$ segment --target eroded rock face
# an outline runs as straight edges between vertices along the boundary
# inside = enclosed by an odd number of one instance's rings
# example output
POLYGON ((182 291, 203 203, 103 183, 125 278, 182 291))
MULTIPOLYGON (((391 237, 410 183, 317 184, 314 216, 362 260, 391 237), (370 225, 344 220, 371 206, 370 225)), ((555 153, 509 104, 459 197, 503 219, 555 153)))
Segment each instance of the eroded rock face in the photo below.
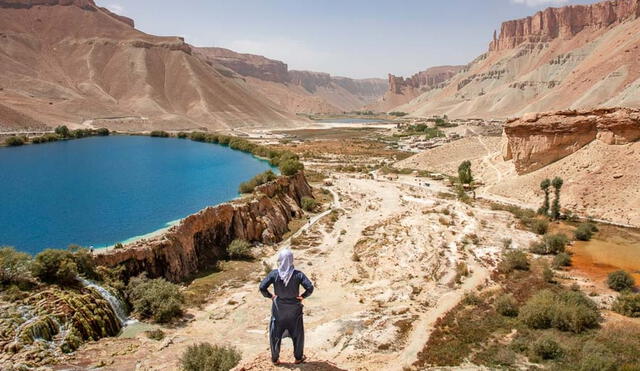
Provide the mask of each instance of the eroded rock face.
POLYGON ((503 156, 505 160, 513 159, 516 170, 520 175, 534 171, 571 154, 593 141, 598 140, 610 145, 624 144, 640 140, 640 110, 628 108, 612 108, 587 111, 563 111, 551 113, 531 114, 526 115, 521 118, 507 121, 504 129, 508 142, 504 150, 503 156))
POLYGON ((288 82, 288 66, 283 62, 266 58, 262 56, 250 54, 238 53, 228 49, 213 47, 208 48, 197 48, 198 53, 207 60, 218 63, 243 76, 249 76, 268 81, 283 83, 288 82))
POLYGON ((303 173, 288 177, 280 177, 276 180, 256 188, 252 198, 210 207, 190 216, 158 238, 128 245, 123 249, 113 250, 104 254, 95 255, 96 264, 112 267, 119 265, 124 266, 124 276, 131 277, 146 272, 149 277, 163 277, 172 281, 178 281, 227 256, 226 248, 235 239, 243 239, 250 242, 274 243, 281 240, 283 235, 287 232, 289 220, 302 215, 301 202, 303 196, 312 197, 312 191, 303 173))
POLYGON ((127 17, 116 14, 105 8, 98 7, 93 0, 0 0, 0 8, 5 8, 28 9, 35 6, 53 6, 57 5, 64 6, 76 6, 85 10, 99 10, 111 16, 111 17, 129 25, 129 26, 134 27, 134 21, 127 17))
POLYGON ((388 75, 389 83, 389 92, 396 94, 403 94, 405 88, 421 89, 426 90, 437 87, 440 84, 448 80, 460 71, 465 66, 441 66, 430 68, 424 71, 421 71, 408 78, 401 77, 390 74, 388 75))
POLYGON ((526 18, 504 22, 501 27, 500 36, 495 35, 490 45, 490 51, 498 51, 506 49, 512 49, 522 44, 527 43, 547 42, 556 38, 570 38, 586 28, 594 30, 605 28, 613 24, 629 19, 634 19, 640 17, 640 0, 618 0, 616 1, 608 1, 587 5, 579 5, 556 8, 549 8, 539 12, 532 16, 526 18))

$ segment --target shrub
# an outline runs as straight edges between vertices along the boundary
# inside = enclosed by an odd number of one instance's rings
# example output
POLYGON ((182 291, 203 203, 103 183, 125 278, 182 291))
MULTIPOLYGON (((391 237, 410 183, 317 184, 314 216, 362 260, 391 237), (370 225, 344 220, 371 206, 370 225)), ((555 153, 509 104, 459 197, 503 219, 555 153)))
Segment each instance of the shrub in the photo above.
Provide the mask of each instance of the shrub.
POLYGON ((632 289, 635 285, 635 281, 633 277, 627 272, 622 270, 618 270, 613 272, 608 275, 607 283, 610 288, 617 291, 622 291, 632 289))
POLYGON ((597 327, 600 317, 596 304, 579 291, 565 291, 558 294, 548 290, 543 290, 531 297, 520 310, 519 315, 519 319, 527 326, 534 329, 544 329, 553 327, 562 331, 570 331, 576 333, 580 333, 589 328, 597 327))
POLYGON ((195 141, 204 142, 206 139, 206 134, 202 132, 192 132, 189 137, 190 137, 191 140, 195 141))
POLYGON ((474 292, 465 292, 462 302, 463 304, 471 306, 476 306, 482 303, 482 298, 479 296, 474 292))
POLYGON ((581 223, 574 232, 574 235, 577 240, 585 241, 589 241, 592 237, 594 233, 598 230, 595 224, 588 222, 586 223, 581 223))
POLYGON ((546 234, 548 230, 549 224, 548 220, 543 219, 539 219, 537 218, 532 221, 531 226, 531 231, 537 234, 542 235, 546 234))
POLYGON ((571 257, 570 255, 564 252, 560 253, 554 257, 552 264, 555 269, 557 269, 561 267, 564 267, 571 266, 572 262, 571 257))
POLYGON ((0 283, 5 284, 29 280, 30 276, 31 258, 27 253, 17 251, 12 247, 0 247, 0 283))
POLYGON ((636 293, 623 293, 618 296, 614 302, 612 306, 612 310, 623 315, 630 317, 640 317, 640 294, 636 293))
POLYGON ((202 343, 189 346, 180 359, 181 366, 184 371, 227 371, 235 367, 239 362, 241 358, 240 354, 234 347, 223 347, 206 343, 202 343))
POLYGON ((184 132, 179 132, 177 135, 178 138, 182 139, 186 139, 188 136, 188 134, 184 132))
POLYGON ((67 126, 63 125, 62 125, 55 128, 55 133, 63 138, 68 138, 70 135, 70 131, 67 126))
POLYGON ((109 129, 105 128, 100 128, 95 131, 96 135, 101 136, 109 136, 110 134, 110 133, 109 129))
POLYGON ((5 139, 5 144, 8 146, 20 146, 26 143, 23 137, 16 136, 12 136, 5 139))
POLYGON ((165 323, 182 314, 182 306, 184 302, 184 298, 178 286, 161 278, 157 279, 149 279, 144 275, 131 279, 127 288, 127 296, 132 306, 134 312, 142 318, 150 318, 156 322, 165 323))
POLYGON ((158 130, 154 130, 156 131, 151 131, 150 134, 151 137, 166 137, 164 138, 171 136, 166 131, 158 130))
POLYGON ((164 339, 165 335, 165 333, 160 329, 153 329, 155 330, 151 330, 145 331, 145 335, 150 339, 158 341, 164 339))
POLYGON ((554 340, 548 337, 541 337, 534 343, 532 349, 535 355, 539 357, 544 360, 548 360, 560 358, 563 353, 562 349, 558 343, 554 340))
POLYGON ((280 170, 284 176, 290 176, 294 175, 300 171, 304 169, 304 165, 300 162, 297 160, 290 159, 283 162, 279 165, 280 170))
POLYGON ((50 283, 57 283, 65 285, 75 283, 78 271, 78 268, 74 260, 73 254, 69 251, 53 249, 47 249, 37 254, 31 268, 32 274, 43 282, 50 283))
POLYGON ((227 251, 229 255, 232 259, 244 259, 252 257, 251 254, 251 245, 246 241, 241 239, 237 239, 232 241, 230 245, 228 246, 227 251))
POLYGON ((515 317, 518 315, 518 311, 517 302, 514 297, 510 294, 503 294, 496 299, 495 304, 495 308, 498 313, 504 316, 511 317, 515 317))
POLYGON ((532 243, 530 246, 530 251, 535 254, 544 255, 553 254, 553 255, 564 252, 569 241, 566 235, 562 234, 545 234, 541 242, 537 243, 532 243))
POLYGON ((241 183, 239 187, 239 193, 251 193, 258 186, 264 184, 268 182, 276 179, 278 177, 270 170, 269 170, 257 175, 250 180, 246 182, 241 183))
POLYGON ((552 283, 554 282, 554 273, 546 263, 545 262, 543 266, 542 273, 543 279, 545 282, 552 283))
POLYGON ((304 196, 301 201, 302 207, 305 211, 312 212, 317 208, 318 204, 316 200, 312 198, 308 197, 304 196))
POLYGON ((529 270, 529 263, 528 259, 526 255, 523 251, 519 250, 509 250, 503 253, 501 264, 500 262, 499 266, 499 270, 504 273, 508 273, 514 270, 529 270))

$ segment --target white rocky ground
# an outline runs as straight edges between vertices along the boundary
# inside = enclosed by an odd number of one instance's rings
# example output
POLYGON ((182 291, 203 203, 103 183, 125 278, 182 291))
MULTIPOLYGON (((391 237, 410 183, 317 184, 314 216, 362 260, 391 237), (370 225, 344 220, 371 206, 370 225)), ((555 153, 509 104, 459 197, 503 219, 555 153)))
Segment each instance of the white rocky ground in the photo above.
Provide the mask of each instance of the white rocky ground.
MULTIPOLYGON (((465 292, 484 284, 506 238, 512 239, 514 246, 525 247, 533 236, 515 228, 510 214, 470 206, 461 202, 439 198, 436 190, 383 180, 361 179, 338 175, 331 188, 340 197, 334 206, 340 215, 334 225, 330 214, 311 224, 292 240, 271 248, 267 259, 272 265, 278 249, 291 243, 296 259, 297 268, 303 270, 316 284, 316 292, 305 303, 306 352, 311 362, 305 369, 400 370, 412 364, 425 343, 436 320, 459 302, 465 292), (464 262, 471 273, 456 284, 456 266, 464 262)), ((107 369, 169 370, 177 368, 180 355, 188 345, 200 342, 235 345, 243 354, 242 368, 254 370, 271 369, 268 354, 267 328, 271 302, 258 294, 257 285, 264 273, 258 269, 242 285, 218 289, 203 310, 190 310, 193 319, 183 327, 167 330, 167 339, 160 345, 141 336, 132 340, 105 339, 80 351, 77 360, 89 355, 97 362, 106 356, 107 369), (128 353, 119 353, 117 357, 108 357, 110 351, 126 346, 132 347, 128 353)), ((282 354, 283 362, 293 362, 291 342, 285 338, 282 354)))

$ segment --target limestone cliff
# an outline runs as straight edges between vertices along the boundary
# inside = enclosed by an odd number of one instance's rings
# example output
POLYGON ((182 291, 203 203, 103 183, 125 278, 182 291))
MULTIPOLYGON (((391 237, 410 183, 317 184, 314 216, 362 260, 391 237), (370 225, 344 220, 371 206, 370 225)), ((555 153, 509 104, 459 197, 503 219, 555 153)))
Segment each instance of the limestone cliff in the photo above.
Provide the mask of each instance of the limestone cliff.
POLYGON ((302 172, 290 177, 280 177, 274 181, 257 187, 252 197, 207 208, 186 218, 178 225, 172 228, 160 237, 128 245, 124 248, 96 255, 96 264, 107 266, 124 266, 124 276, 129 277, 145 272, 150 277, 163 277, 172 281, 178 281, 187 277, 227 256, 226 247, 235 239, 242 239, 251 242, 274 243, 280 241, 288 229, 289 220, 302 215, 301 202, 303 196, 312 197, 311 188, 302 172))
POLYGON ((640 140, 640 109, 613 108, 588 111, 563 111, 552 113, 532 114, 526 115, 521 118, 508 121, 504 129, 508 141, 503 154, 505 160, 513 159, 516 170, 520 175, 534 171, 571 154, 595 140, 599 140, 610 145, 626 144, 640 140))
POLYGON ((524 43, 548 42, 557 38, 569 39, 587 28, 592 31, 605 28, 615 23, 640 17, 640 0, 615 0, 586 5, 577 5, 558 8, 548 8, 529 17, 522 19, 507 21, 502 24, 499 36, 495 34, 489 48, 490 51, 498 51, 506 49, 512 49, 524 43))

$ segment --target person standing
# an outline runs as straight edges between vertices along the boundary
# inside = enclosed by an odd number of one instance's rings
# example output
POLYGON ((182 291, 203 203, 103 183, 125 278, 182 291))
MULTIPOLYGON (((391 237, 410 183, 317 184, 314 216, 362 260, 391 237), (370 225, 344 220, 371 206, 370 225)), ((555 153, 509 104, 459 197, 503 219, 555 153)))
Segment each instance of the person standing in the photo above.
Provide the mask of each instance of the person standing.
POLYGON ((282 338, 291 337, 293 342, 295 363, 299 364, 305 362, 304 347, 303 307, 302 302, 314 292, 314 286, 304 273, 294 268, 292 250, 284 249, 278 255, 278 268, 270 272, 259 285, 259 289, 263 296, 272 300, 272 314, 269 329, 269 334, 272 362, 278 365, 282 338), (274 285, 274 295, 269 290, 270 285, 274 285), (302 294, 298 293, 301 285, 305 290, 302 294))

